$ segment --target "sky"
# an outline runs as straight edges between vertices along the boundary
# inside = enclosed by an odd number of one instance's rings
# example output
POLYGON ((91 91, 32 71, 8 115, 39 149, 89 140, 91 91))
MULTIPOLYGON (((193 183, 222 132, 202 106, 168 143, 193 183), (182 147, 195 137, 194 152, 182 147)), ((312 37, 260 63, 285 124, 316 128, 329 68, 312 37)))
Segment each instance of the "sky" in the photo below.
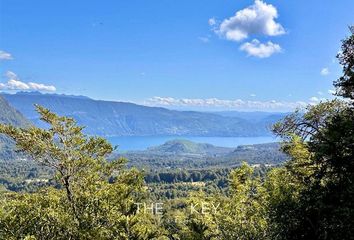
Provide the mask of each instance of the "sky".
POLYGON ((354 23, 354 0, 333 1, 329 0, 296 1, 270 0, 263 1, 229 0, 186 0, 122 1, 110 0, 100 1, 36 0, 32 1, 14 0, 0 0, 0 91, 14 93, 18 91, 38 91, 49 93, 84 95, 95 99, 132 102, 153 106, 161 106, 169 108, 197 110, 288 111, 298 107, 332 98, 333 82, 341 73, 341 69, 335 57, 340 48, 340 40, 349 34, 348 26, 354 23))

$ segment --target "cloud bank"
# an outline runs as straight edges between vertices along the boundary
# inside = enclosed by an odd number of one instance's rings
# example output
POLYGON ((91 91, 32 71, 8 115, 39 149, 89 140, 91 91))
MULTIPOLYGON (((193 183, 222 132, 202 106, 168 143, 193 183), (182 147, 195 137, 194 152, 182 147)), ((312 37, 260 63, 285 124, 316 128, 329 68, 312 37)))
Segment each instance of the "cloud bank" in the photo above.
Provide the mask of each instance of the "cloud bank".
POLYGON ((55 87, 51 85, 47 85, 39 83, 30 82, 26 83, 21 81, 15 73, 11 71, 7 71, 5 75, 7 78, 7 82, 5 83, 0 83, 0 90, 28 90, 45 91, 52 92, 57 91, 55 87))
POLYGON ((269 101, 251 101, 238 99, 232 100, 226 100, 214 98, 204 99, 188 99, 186 98, 180 99, 169 97, 160 97, 156 96, 146 100, 143 105, 152 106, 168 107, 172 107, 205 108, 220 109, 237 110, 251 110, 278 111, 284 110, 286 111, 293 110, 299 107, 305 107, 309 102, 298 101, 294 102, 278 101, 273 100, 269 101))

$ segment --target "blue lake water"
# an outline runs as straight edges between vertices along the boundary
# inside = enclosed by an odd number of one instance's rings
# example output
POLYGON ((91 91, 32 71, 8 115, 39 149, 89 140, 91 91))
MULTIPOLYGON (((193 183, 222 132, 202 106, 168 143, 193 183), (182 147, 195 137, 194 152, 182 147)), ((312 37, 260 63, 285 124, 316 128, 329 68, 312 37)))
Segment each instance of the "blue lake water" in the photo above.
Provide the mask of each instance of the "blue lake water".
POLYGON ((236 147, 240 145, 256 144, 265 143, 276 142, 278 139, 275 137, 270 136, 266 137, 208 137, 170 136, 132 136, 128 137, 109 137, 108 140, 114 145, 118 145, 118 151, 143 150, 149 147, 160 145, 170 140, 180 139, 184 139, 199 143, 207 143, 212 144, 216 146, 229 147, 236 147))

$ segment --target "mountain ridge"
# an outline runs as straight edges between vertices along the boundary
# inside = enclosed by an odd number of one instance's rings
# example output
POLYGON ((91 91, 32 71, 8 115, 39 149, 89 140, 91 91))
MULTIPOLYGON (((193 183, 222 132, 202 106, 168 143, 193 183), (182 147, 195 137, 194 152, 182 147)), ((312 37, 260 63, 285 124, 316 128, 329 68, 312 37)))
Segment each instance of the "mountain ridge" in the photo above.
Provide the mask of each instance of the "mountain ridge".
POLYGON ((33 107, 34 104, 39 104, 50 109, 58 114, 72 117, 76 119, 80 125, 86 126, 85 133, 93 135, 112 136, 187 136, 218 136, 222 137, 231 136, 239 137, 256 136, 267 136, 272 135, 264 124, 253 123, 242 118, 222 116, 214 113, 209 113, 193 111, 183 111, 171 110, 159 107, 150 107, 132 103, 96 100, 86 97, 79 97, 55 94, 27 93, 22 93, 12 94, 2 93, 3 97, 36 125, 40 127, 46 127, 39 120, 38 116, 33 107))
MULTIPOLYGON (((19 127, 23 127, 30 126, 31 124, 19 111, 14 108, 0 95, 0 123, 3 124, 10 124, 19 127)), ((0 134, 0 160, 6 160, 18 158, 19 155, 14 151, 15 146, 13 141, 9 138, 5 136, 0 134)))

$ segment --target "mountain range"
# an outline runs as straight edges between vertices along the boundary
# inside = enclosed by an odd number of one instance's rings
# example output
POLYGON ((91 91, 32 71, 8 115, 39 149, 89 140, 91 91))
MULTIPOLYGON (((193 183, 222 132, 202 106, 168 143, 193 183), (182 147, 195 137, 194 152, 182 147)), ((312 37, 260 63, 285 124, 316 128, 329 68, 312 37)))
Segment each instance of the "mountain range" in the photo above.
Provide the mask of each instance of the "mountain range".
MULTIPOLYGON (((1 96, 0 97, 0 123, 3 124, 10 124, 15 126, 22 127, 30 126, 31 124, 21 113, 14 108, 1 96)), ((13 141, 3 135, 0 134, 0 160, 6 159, 13 159, 18 157, 14 150, 14 145, 13 141)))
MULTIPOLYGON (((252 123, 263 121, 274 115, 262 114, 258 114, 258 119, 253 118, 245 119, 234 117, 227 117, 216 114, 193 112, 183 112, 173 111, 161 108, 156 108, 146 107, 128 103, 120 103, 100 101, 96 101, 85 97, 67 96, 58 95, 30 94, 21 93, 13 95, 5 94, 5 99, 0 95, 0 123, 9 124, 16 126, 23 127, 30 126, 32 123, 19 111, 15 109, 12 105, 14 105, 27 115, 28 118, 34 123, 39 123, 37 115, 32 107, 34 103, 43 105, 61 114, 71 116, 77 118, 77 115, 81 116, 80 120, 84 123, 88 122, 84 116, 89 115, 92 119, 95 112, 101 114, 89 124, 93 124, 99 120, 103 120, 112 119, 115 113, 119 119, 130 114, 132 118, 144 118, 146 122, 157 121, 156 125, 163 124, 157 120, 163 114, 165 114, 163 121, 167 122, 172 116, 176 116, 180 118, 184 117, 186 122, 189 118, 195 117, 194 121, 202 124, 208 116, 214 121, 231 121, 234 125, 238 123, 245 127, 250 127, 252 123), (74 110, 80 108, 87 110, 86 114, 74 112, 74 110), (11 105, 7 102, 9 98, 11 105), (150 111, 157 115, 155 117, 150 111), (119 109, 123 112, 119 114, 119 109)), ((163 145, 151 147, 143 151, 132 151, 122 154, 131 160, 129 164, 135 166, 158 167, 191 167, 236 166, 242 161, 246 161, 250 163, 260 163, 277 164, 285 160, 285 156, 279 150, 279 144, 275 143, 269 144, 245 145, 234 148, 220 147, 205 143, 197 143, 187 140, 178 139, 165 142, 163 145)), ((14 145, 13 141, 0 134, 0 160, 16 159, 20 156, 14 150, 14 145)), ((236 112, 232 114, 249 116, 253 113, 239 113, 236 112)), ((96 125, 87 125, 94 131, 96 125)), ((187 124, 182 121, 177 124, 187 124)), ((144 131, 142 128, 137 131, 144 131)), ((120 126, 116 121, 116 126, 120 126)), ((201 125, 200 128, 205 127, 201 125)))
POLYGON ((44 94, 37 92, 19 92, 15 94, 2 93, 2 95, 12 106, 18 110, 28 119, 36 125, 40 127, 46 127, 41 122, 38 115, 35 111, 34 104, 38 104, 50 109, 58 114, 72 117, 76 119, 80 125, 86 126, 84 131, 88 134, 106 136, 154 136, 158 135, 163 136, 218 136, 223 137, 232 136, 236 137, 241 136, 266 136, 271 135, 268 127, 284 115, 280 113, 264 113, 255 121, 248 113, 234 112, 231 116, 225 113, 213 113, 190 111, 179 111, 158 107, 150 107, 124 102, 120 102, 96 100, 83 96, 79 96, 52 94, 44 94))

